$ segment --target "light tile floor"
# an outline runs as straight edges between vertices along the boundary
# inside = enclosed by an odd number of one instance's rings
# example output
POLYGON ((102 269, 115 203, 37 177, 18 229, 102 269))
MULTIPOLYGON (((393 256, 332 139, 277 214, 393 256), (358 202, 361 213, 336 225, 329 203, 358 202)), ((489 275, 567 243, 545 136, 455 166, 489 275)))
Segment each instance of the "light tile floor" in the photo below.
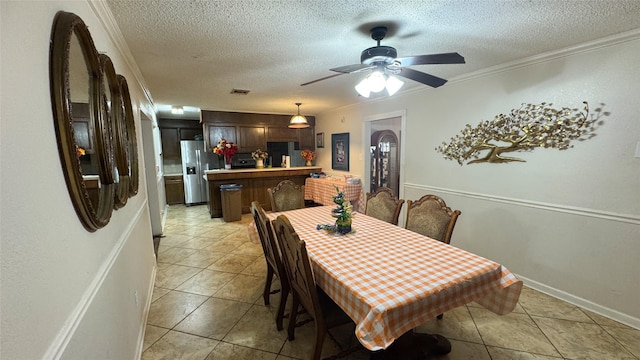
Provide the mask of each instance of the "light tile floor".
MULTIPOLYGON (((266 267, 261 246, 249 241, 247 230, 251 217, 246 213, 239 222, 226 223, 221 219, 210 219, 206 206, 173 206, 169 208, 164 237, 160 240, 156 281, 145 334, 143 360, 170 359, 216 360, 220 359, 257 360, 307 359, 313 342, 314 329, 311 323, 296 329, 296 340, 289 342, 286 338, 286 331, 277 332, 274 317, 279 295, 272 295, 271 305, 265 307, 261 294, 265 279, 266 267)), ((640 331, 525 287, 515 310, 508 315, 499 316, 473 303, 446 313, 443 319, 430 321, 416 329, 421 332, 438 333, 450 339, 453 349, 451 353, 433 359, 506 360, 597 359, 640 359, 640 331)), ((352 326, 348 325, 333 331, 325 341, 323 357, 357 345, 352 326)), ((348 359, 368 359, 368 353, 363 350, 349 355, 348 359)))

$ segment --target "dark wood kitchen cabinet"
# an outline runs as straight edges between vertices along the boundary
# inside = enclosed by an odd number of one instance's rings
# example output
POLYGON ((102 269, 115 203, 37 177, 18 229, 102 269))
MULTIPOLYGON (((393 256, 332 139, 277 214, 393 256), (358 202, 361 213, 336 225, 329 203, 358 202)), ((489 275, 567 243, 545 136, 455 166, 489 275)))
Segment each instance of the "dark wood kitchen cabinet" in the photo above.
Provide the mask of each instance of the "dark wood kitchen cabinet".
POLYGON ((258 148, 266 149, 267 142, 298 142, 301 149, 315 149, 315 138, 314 134, 315 122, 315 116, 306 116, 311 127, 303 129, 289 129, 288 125, 292 115, 284 115, 249 113, 224 112, 203 110, 201 114, 201 122, 204 129, 206 149, 210 150, 223 138, 237 144, 240 152, 251 152, 258 148))
POLYGON ((205 146, 207 151, 212 151, 213 147, 217 145, 222 138, 230 142, 233 142, 237 144, 236 127, 235 125, 227 125, 211 124, 205 123, 203 127, 204 127, 204 134, 205 146))
POLYGON ((163 157, 167 159, 177 158, 181 158, 180 145, 179 134, 179 130, 174 128, 160 128, 161 139, 162 145, 162 149, 163 157))
POLYGON ((266 151, 266 143, 265 130, 264 126, 247 126, 241 125, 237 127, 238 135, 238 152, 250 152, 254 151, 259 148, 266 151))
POLYGON ((267 141, 272 142, 299 142, 299 133, 298 129, 292 129, 285 126, 279 125, 277 126, 269 126, 267 130, 268 132, 267 141))
POLYGON ((199 122, 195 120, 167 119, 159 119, 158 123, 160 130, 163 153, 163 157, 166 159, 181 159, 180 140, 195 140, 195 138, 203 136, 203 129, 199 122))
POLYGON ((300 149, 303 150, 307 149, 310 150, 315 150, 315 144, 316 146, 314 128, 310 127, 308 128, 299 129, 299 141, 300 149))
POLYGON ((165 185, 165 189, 166 203, 170 205, 175 204, 184 204, 185 197, 184 194, 184 186, 183 177, 180 175, 172 176, 165 176, 164 179, 165 185))

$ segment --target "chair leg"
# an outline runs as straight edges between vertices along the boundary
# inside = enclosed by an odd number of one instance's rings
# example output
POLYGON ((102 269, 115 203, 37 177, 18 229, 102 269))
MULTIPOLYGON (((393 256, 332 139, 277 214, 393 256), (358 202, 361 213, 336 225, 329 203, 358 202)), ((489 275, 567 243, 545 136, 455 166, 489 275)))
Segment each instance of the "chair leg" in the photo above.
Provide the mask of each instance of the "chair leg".
POLYGON ((292 301, 292 308, 289 319, 288 330, 288 340, 290 341, 294 340, 294 332, 296 324, 297 316, 299 305, 299 301, 297 297, 293 291, 292 293, 293 296, 292 301))
POLYGON ((270 304, 270 294, 272 282, 274 274, 274 272, 272 268, 268 264, 267 269, 267 276, 265 286, 263 293, 264 302, 265 306, 270 304))
MULTIPOLYGON (((312 359, 315 360, 320 360, 321 358, 322 351, 323 345, 327 330, 323 328, 321 329, 320 327, 316 326, 316 337, 313 350, 313 355, 312 359)), ((317 318, 316 321, 317 323, 317 318)))
POLYGON ((283 281, 281 278, 281 295, 278 308, 278 311, 276 315, 276 320, 277 330, 279 331, 283 329, 283 322, 286 304, 289 293, 289 287, 283 283, 283 281))

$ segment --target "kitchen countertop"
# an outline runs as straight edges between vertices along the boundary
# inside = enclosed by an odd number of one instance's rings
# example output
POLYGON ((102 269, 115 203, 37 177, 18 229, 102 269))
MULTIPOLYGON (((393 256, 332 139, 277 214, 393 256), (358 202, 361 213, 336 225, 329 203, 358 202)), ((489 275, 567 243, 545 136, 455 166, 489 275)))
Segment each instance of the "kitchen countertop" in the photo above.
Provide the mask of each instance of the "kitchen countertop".
POLYGON ((297 167, 285 168, 279 167, 256 169, 258 168, 238 169, 233 169, 229 170, 221 169, 205 170, 204 174, 236 173, 259 172, 282 171, 289 171, 306 170, 304 169, 311 170, 316 170, 321 168, 317 166, 300 166, 302 167, 297 167))

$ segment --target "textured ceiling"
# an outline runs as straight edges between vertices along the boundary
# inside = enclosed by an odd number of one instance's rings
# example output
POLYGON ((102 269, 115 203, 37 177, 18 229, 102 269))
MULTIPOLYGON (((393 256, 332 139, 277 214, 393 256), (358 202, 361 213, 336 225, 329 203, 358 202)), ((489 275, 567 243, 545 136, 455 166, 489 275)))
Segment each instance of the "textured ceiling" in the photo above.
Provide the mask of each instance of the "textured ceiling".
MULTIPOLYGON (((458 0, 438 1, 346 1, 323 0, 273 1, 244 1, 106 0, 142 73, 156 105, 181 105, 213 110, 290 114, 296 111, 295 102, 302 102, 301 113, 312 116, 325 110, 367 100, 358 96, 353 87, 364 74, 347 74, 302 87, 301 83, 334 74, 327 69, 359 63, 361 50, 375 45, 368 30, 375 25, 387 25, 391 30, 381 44, 396 47, 399 56, 405 56, 449 52, 457 52, 466 58, 466 64, 411 66, 416 69, 447 79, 545 52, 564 48, 619 33, 640 28, 640 0, 493 0, 471 1, 458 0), (230 94, 233 88, 251 90, 247 96, 230 94)), ((402 92, 424 85, 406 79, 402 92)))

